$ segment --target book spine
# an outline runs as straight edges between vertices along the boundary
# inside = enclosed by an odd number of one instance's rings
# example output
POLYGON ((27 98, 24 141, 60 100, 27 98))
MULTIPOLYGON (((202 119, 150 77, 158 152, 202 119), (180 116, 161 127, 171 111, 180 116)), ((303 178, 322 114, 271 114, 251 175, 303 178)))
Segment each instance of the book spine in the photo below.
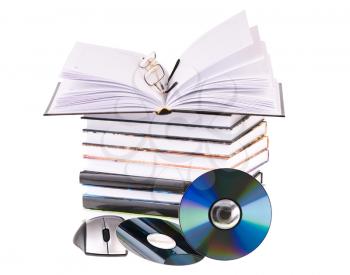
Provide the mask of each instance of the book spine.
POLYGON ((150 191, 160 191, 176 193, 183 193, 189 185, 191 183, 188 181, 174 180, 168 179, 152 178, 137 176, 126 175, 118 174, 102 173, 90 171, 81 171, 80 174, 80 183, 84 185, 88 185, 104 187, 119 188, 139 190, 150 191))
POLYGON ((165 203, 164 202, 148 201, 131 199, 117 198, 102 197, 85 195, 83 197, 83 207, 87 209, 100 210, 110 211, 125 212, 130 213, 151 215, 171 217, 177 218, 178 214, 179 204, 165 203))

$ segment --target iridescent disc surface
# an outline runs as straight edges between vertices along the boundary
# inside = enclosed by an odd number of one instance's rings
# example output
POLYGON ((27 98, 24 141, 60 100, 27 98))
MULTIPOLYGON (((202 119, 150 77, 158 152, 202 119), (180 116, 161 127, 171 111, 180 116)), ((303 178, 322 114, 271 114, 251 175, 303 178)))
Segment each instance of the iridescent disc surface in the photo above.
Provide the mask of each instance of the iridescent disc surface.
POLYGON ((268 232, 271 222, 271 206, 269 198, 264 188, 255 178, 248 174, 239 170, 231 169, 217 169, 206 173, 197 178, 187 189, 181 201, 179 216, 181 228, 184 236, 188 244, 199 253, 204 256, 219 260, 233 260, 247 255, 258 247, 264 239, 268 232), (220 222, 212 220, 218 212, 213 208, 223 205, 227 208, 238 205, 239 209, 235 208, 231 211, 221 211, 218 216, 220 222), (229 221, 220 228, 214 224, 220 224, 221 219, 229 221), (239 219, 233 219, 239 215, 239 219), (232 203, 227 204, 227 200, 232 203))

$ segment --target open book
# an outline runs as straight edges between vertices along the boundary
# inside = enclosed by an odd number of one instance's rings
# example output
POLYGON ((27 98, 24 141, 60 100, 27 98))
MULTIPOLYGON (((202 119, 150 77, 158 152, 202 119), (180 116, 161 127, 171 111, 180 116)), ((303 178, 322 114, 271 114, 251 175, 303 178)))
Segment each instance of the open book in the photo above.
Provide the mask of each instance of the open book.
POLYGON ((284 116, 283 103, 281 87, 273 77, 269 58, 264 43, 260 40, 257 27, 249 28, 245 13, 243 12, 226 21, 205 34, 186 50, 178 60, 170 75, 157 61, 154 54, 146 55, 128 51, 81 43, 75 45, 66 62, 61 74, 61 80, 57 86, 55 93, 46 111, 45 115, 72 114, 88 114, 130 112, 145 112, 168 113, 172 111, 187 112, 198 112, 244 114, 272 116, 284 116))

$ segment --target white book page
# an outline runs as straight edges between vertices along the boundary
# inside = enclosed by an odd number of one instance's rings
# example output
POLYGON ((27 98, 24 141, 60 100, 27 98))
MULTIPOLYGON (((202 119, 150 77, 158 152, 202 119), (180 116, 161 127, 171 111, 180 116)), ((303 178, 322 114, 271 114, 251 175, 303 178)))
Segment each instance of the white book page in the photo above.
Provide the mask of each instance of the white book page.
POLYGON ((63 79, 67 79, 93 81, 103 83, 110 83, 125 86, 128 88, 141 91, 149 97, 155 97, 163 101, 162 96, 154 91, 144 80, 144 70, 139 65, 144 55, 139 53, 107 47, 77 42, 69 56, 63 68, 61 75, 63 79))
MULTIPOLYGON (((202 70, 198 70, 193 66, 183 66, 178 68, 178 74, 174 73, 173 81, 177 81, 177 76, 184 74, 191 76, 190 78, 183 78, 184 82, 173 89, 168 95, 166 101, 166 105, 169 109, 176 110, 216 112, 227 112, 225 113, 268 115, 278 116, 283 115, 281 103, 281 94, 278 85, 273 77, 269 55, 267 53, 265 45, 260 39, 257 26, 249 29, 247 26, 246 30, 249 34, 251 39, 251 43, 230 54, 205 68, 198 66, 202 70)), ((230 35, 216 39, 215 44, 220 45, 227 45, 226 41, 230 41, 231 36, 236 37, 235 29, 230 35)), ((202 64, 207 59, 204 54, 202 60, 194 64, 202 64)), ((222 30, 220 26, 213 30, 222 30)), ((197 57, 200 52, 197 47, 197 57)), ((244 28, 240 25, 240 32, 244 28)), ((196 62, 196 60, 191 60, 191 62, 196 62)))
POLYGON ((160 109, 164 104, 164 96, 156 91, 144 81, 144 69, 139 66, 143 56, 142 54, 116 49, 82 43, 76 43, 65 64, 61 74, 61 82, 47 111, 46 114, 71 114, 94 113, 131 112, 154 111, 160 109))
POLYGON ((247 64, 238 68, 234 68, 231 70, 215 76, 209 78, 208 81, 200 83, 196 88, 201 87, 209 83, 216 83, 221 81, 225 81, 241 79, 249 79, 256 78, 256 79, 261 77, 266 78, 271 78, 272 74, 271 66, 270 61, 268 56, 266 56, 252 63, 247 64))
MULTIPOLYGON (((218 75, 210 78, 205 82, 200 83, 193 87, 188 87, 186 93, 179 97, 173 98, 173 100, 167 104, 171 107, 187 102, 191 99, 199 99, 205 95, 217 97, 224 96, 228 96, 227 93, 238 93, 243 91, 247 91, 247 95, 261 91, 259 88, 265 88, 271 85, 272 79, 271 67, 270 62, 268 57, 265 58, 239 68, 236 68, 231 71, 226 72, 221 75, 218 75)), ((267 91, 268 95, 271 91, 267 91)))
POLYGON ((131 111, 140 111, 144 110, 149 111, 153 111, 158 108, 158 106, 162 104, 161 100, 157 100, 156 98, 148 97, 141 91, 140 91, 115 84, 111 85, 111 84, 89 81, 73 80, 66 80, 61 82, 55 96, 50 105, 49 114, 74 114, 102 112, 118 112, 130 110, 131 111))
POLYGON ((143 55, 138 53, 123 50, 100 46, 77 42, 75 45, 67 59, 62 71, 63 76, 67 73, 72 75, 88 77, 89 80, 103 80, 123 84, 129 86, 134 86, 133 76, 134 76, 139 67, 139 63, 143 55))
POLYGON ((259 37, 257 27, 255 27, 250 30, 254 43, 232 54, 226 58, 220 61, 200 72, 194 77, 183 84, 181 89, 181 93, 183 93, 190 87, 196 86, 199 83, 205 82, 209 79, 227 72, 255 62, 264 58, 267 54, 265 43, 259 40, 259 37))
POLYGON ((179 66, 173 76, 169 85, 171 85, 175 82, 179 82, 173 91, 180 89, 183 84, 189 79, 193 77, 207 68, 217 63, 236 52, 252 44, 253 43, 245 12, 241 12, 208 32, 200 38, 186 50, 181 57, 179 66))
POLYGON ((211 89, 211 95, 207 95, 202 93, 199 93, 192 98, 172 107, 176 110, 191 110, 213 112, 221 112, 228 113, 245 114, 271 116, 279 116, 283 115, 283 109, 281 105, 281 102, 279 86, 277 82, 273 81, 269 86, 259 88, 252 91, 246 90, 238 91, 234 89, 223 89, 223 91, 211 89), (223 96, 220 96, 220 93, 227 93, 223 96), (266 97, 266 94, 271 94, 271 97, 266 97))
MULTIPOLYGON (((216 64, 210 68, 199 74, 195 77, 186 82, 181 89, 168 95, 167 100, 167 105, 170 106, 174 103, 173 102, 178 100, 182 97, 184 97, 192 91, 197 89, 203 85, 207 83, 211 83, 220 79, 222 80, 243 79, 253 74, 247 71, 244 72, 239 72, 242 67, 247 67, 248 65, 255 64, 265 59, 267 55, 264 43, 262 42, 258 42, 232 55, 226 59, 221 62, 216 64)), ((265 66, 267 70, 259 75, 265 75, 271 74, 270 66, 265 66)), ((266 63, 269 60, 265 60, 266 63)))

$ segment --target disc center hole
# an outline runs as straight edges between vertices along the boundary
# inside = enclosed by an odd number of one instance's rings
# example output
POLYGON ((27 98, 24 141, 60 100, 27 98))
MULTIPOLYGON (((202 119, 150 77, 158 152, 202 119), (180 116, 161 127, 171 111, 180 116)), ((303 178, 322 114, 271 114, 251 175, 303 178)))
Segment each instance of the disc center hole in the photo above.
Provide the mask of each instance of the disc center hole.
POLYGON ((227 199, 223 199, 214 203, 211 208, 209 215, 211 221, 214 226, 220 229, 230 229, 237 225, 239 222, 241 218, 241 212, 240 208, 234 201, 227 199))
POLYGON ((147 241, 152 245, 158 248, 165 249, 171 249, 175 247, 176 246, 176 242, 170 237, 164 234, 156 233, 152 233, 147 236, 147 241))

